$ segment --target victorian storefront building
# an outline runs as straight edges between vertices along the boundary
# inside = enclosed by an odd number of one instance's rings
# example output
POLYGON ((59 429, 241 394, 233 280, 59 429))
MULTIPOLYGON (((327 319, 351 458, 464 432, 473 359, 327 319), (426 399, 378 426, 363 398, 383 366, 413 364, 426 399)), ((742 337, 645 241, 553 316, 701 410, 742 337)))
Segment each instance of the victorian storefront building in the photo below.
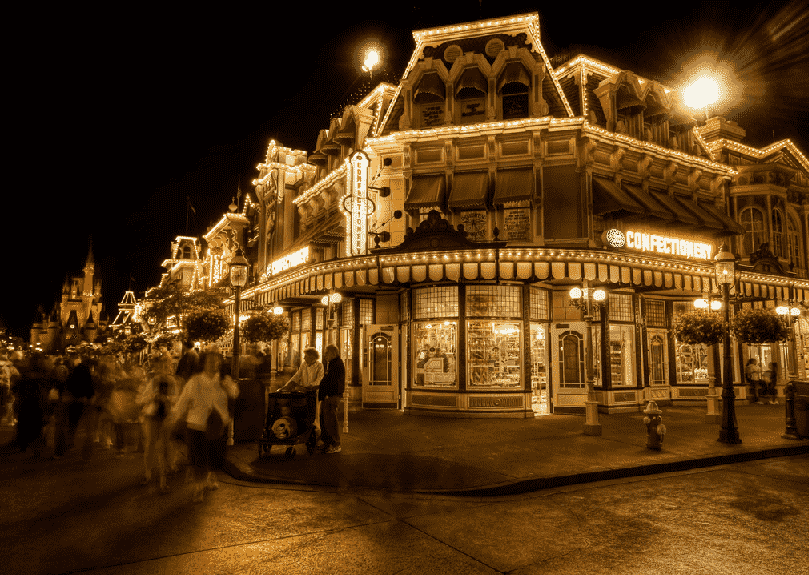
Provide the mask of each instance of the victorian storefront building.
POLYGON ((336 341, 348 366, 350 399, 356 406, 458 415, 523 417, 584 410, 587 342, 592 341, 596 396, 600 411, 638 410, 648 401, 703 401, 718 366, 710 349, 677 342, 672 323, 699 298, 718 298, 713 259, 723 242, 738 257, 732 307, 794 307, 801 316, 788 316, 794 336, 788 343, 755 347, 733 343, 737 399, 747 398, 742 367, 748 356, 779 364, 779 390, 791 378, 805 374, 806 326, 809 162, 789 139, 759 149, 743 144, 744 129, 720 117, 698 122, 680 103, 673 89, 582 55, 554 68, 540 43, 537 13, 413 32, 416 47, 399 85, 382 84, 320 132, 315 153, 294 152, 272 142, 255 182, 255 215, 246 226, 255 282, 243 292, 243 306, 276 305, 290 318, 290 335, 276 355, 284 365, 295 366, 304 348, 336 341), (596 289, 607 290, 590 323, 571 296, 571 288, 596 289))

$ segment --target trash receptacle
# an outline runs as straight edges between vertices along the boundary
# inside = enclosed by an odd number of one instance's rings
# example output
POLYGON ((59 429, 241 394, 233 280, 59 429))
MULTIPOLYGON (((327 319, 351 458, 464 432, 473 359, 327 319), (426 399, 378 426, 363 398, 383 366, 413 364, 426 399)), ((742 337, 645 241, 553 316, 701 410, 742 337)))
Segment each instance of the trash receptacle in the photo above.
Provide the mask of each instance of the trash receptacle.
POLYGON ((234 442, 249 442, 258 441, 261 437, 264 425, 265 407, 265 396, 263 383, 256 379, 239 379, 239 396, 235 403, 234 430, 234 442))
POLYGON ((793 385, 795 389, 794 402, 794 414, 796 431, 798 436, 802 438, 809 438, 809 382, 803 381, 794 381, 793 385))

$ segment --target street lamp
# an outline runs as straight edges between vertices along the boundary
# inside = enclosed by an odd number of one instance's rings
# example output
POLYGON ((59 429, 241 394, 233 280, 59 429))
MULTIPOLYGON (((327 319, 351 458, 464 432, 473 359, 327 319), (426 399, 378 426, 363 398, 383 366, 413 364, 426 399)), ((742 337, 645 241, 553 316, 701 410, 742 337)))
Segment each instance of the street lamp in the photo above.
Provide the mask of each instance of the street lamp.
POLYGON ((741 440, 738 435, 738 430, 735 412, 735 394, 733 386, 733 375, 731 363, 729 324, 729 289, 735 278, 735 255, 729 251, 727 245, 723 243, 715 259, 716 282, 721 286, 724 309, 723 310, 723 323, 724 327, 723 340, 722 393, 722 418, 720 436, 718 441, 728 444, 740 444, 741 440))
MULTIPOLYGON (((586 279, 583 288, 575 287, 571 289, 569 293, 572 304, 583 310, 586 325, 585 336, 585 374, 587 390, 587 398, 585 402, 585 422, 584 431, 585 435, 598 436, 602 435, 602 427, 598 420, 597 401, 595 394, 593 379, 593 365, 592 332, 592 300, 599 304, 606 300, 606 292, 602 289, 590 290, 586 279)), ((603 342, 604 334, 600 334, 603 342)))
POLYGON ((231 285, 235 288, 234 321, 233 352, 232 357, 231 375, 234 380, 238 382, 239 376, 239 366, 240 344, 239 340, 240 330, 240 304, 241 288, 245 286, 247 279, 248 260, 244 256, 242 249, 239 247, 230 262, 230 275, 231 285))
POLYGON ((371 81, 373 78, 373 70, 379 63, 381 59, 380 53, 377 48, 372 46, 367 49, 364 54, 364 58, 362 67, 362 71, 369 72, 371 81))
MULTIPOLYGON (((709 378, 709 385, 707 399, 707 410, 705 418, 705 423, 721 423, 721 416, 719 408, 719 397, 716 393, 715 382, 716 376, 709 378)), ((694 300, 693 304, 696 309, 706 311, 709 309, 712 311, 718 311, 724 307, 721 301, 715 300, 709 295, 708 299, 700 298, 694 300)), ((720 365, 718 347, 715 345, 711 345, 714 362, 714 366, 720 365)), ((718 372, 716 366, 714 373, 718 372)))

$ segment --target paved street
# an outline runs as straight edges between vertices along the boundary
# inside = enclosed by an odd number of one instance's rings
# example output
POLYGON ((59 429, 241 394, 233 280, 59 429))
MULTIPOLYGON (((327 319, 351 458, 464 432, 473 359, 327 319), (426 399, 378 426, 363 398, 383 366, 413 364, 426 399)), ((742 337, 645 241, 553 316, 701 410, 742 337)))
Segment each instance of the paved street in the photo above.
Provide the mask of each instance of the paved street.
POLYGON ((396 573, 657 573, 798 573, 809 558, 809 544, 805 536, 809 507, 809 455, 774 458, 682 472, 567 486, 508 497, 461 497, 381 491, 279 486, 241 482, 220 473, 221 488, 196 505, 182 474, 171 478, 171 492, 163 496, 140 484, 140 455, 132 452, 119 457, 100 449, 88 463, 73 455, 61 460, 37 462, 16 456, 6 457, 0 467, 0 497, 4 503, 0 531, 5 560, 0 565, 0 572, 41 574, 83 572, 98 574, 211 573, 391 574, 396 573))

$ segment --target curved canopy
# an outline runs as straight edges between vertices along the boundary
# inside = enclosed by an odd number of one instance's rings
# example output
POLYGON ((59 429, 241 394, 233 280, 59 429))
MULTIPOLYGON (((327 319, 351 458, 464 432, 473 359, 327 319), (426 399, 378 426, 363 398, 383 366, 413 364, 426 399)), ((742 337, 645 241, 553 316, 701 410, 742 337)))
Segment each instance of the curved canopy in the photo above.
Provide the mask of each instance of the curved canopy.
POLYGON ((446 96, 445 85, 437 73, 428 73, 422 77, 414 93, 414 99, 417 101, 423 101, 427 102, 431 101, 444 100, 446 96))
MULTIPOLYGON (((509 86, 509 88, 516 88, 520 91, 527 91, 530 86, 530 77, 524 66, 519 62, 509 62, 498 79, 497 88, 498 93, 502 92, 504 87, 509 86)), ((510 89, 508 92, 514 93, 514 90, 510 89)))

